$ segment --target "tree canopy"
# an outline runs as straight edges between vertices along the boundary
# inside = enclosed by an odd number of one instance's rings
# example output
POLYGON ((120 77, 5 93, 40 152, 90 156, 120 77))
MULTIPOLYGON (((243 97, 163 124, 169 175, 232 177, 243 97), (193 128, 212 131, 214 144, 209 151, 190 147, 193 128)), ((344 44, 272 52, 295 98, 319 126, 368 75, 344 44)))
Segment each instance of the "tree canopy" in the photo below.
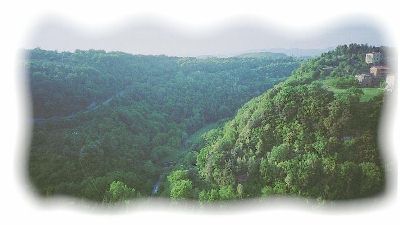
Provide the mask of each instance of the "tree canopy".
POLYGON ((241 108, 234 118, 217 129, 209 131, 205 136, 212 136, 198 152, 196 165, 198 173, 194 186, 199 189, 199 199, 203 201, 211 201, 235 198, 281 195, 292 195, 324 200, 350 199, 374 196, 385 190, 384 167, 379 153, 378 136, 378 125, 384 97, 382 92, 368 101, 361 101, 363 91, 354 80, 354 75, 369 70, 364 60, 365 54, 374 51, 383 51, 383 49, 362 45, 338 46, 335 50, 303 63, 287 80, 276 85, 261 95, 252 99, 241 108), (341 90, 340 94, 331 91, 333 85, 341 90), (323 68, 329 68, 329 72, 323 68))
POLYGON ((26 63, 32 95, 34 124, 29 159, 29 175, 37 191, 44 196, 67 195, 106 203, 110 203, 153 195, 167 197, 175 200, 194 199, 204 203, 209 202, 281 195, 297 196, 322 200, 354 199, 375 196, 385 189, 385 172, 378 142, 378 129, 382 106, 385 102, 384 93, 379 87, 368 89, 359 86, 353 75, 368 72, 369 67, 364 61, 366 53, 377 51, 385 53, 385 48, 354 44, 338 46, 336 49, 306 61, 279 54, 253 53, 227 58, 203 58, 133 55, 120 52, 90 51, 60 52, 37 49, 29 50, 26 63))
MULTIPOLYGON (((95 50, 68 52, 62 52, 34 49, 27 51, 26 67, 31 91, 34 127, 29 159, 29 170, 30 178, 39 193, 46 196, 59 195, 68 195, 102 202, 115 188, 112 183, 121 188, 125 186, 113 182, 121 182, 142 196, 151 196, 153 185, 170 170, 165 163, 178 161, 194 144, 189 141, 195 133, 203 128, 233 116, 242 104, 286 78, 302 61, 288 56, 253 58, 255 57, 205 58, 132 55, 120 52, 108 52, 95 50)), ((191 180, 187 178, 175 183, 171 189, 175 198, 193 196, 191 180)), ((167 191, 166 179, 162 179, 159 195, 171 196, 167 191)), ((196 163, 196 154, 189 155, 185 157, 187 163, 196 163)), ((107 197, 107 202, 121 197, 107 197)))

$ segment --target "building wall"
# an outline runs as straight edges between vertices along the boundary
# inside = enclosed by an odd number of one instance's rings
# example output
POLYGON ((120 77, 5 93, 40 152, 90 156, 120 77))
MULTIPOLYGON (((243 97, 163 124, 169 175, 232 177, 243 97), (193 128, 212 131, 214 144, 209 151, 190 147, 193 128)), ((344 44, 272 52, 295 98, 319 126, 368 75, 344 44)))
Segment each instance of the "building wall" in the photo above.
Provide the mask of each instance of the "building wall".
POLYGON ((377 67, 375 66, 370 68, 370 73, 374 75, 375 76, 383 76, 387 74, 388 72, 388 68, 386 67, 377 67))
POLYGON ((377 53, 370 53, 366 54, 366 58, 365 59, 366 63, 371 64, 371 63, 375 64, 376 63, 380 63, 382 59, 382 54, 379 52, 375 52, 377 53))
POLYGON ((375 85, 376 85, 376 80, 378 79, 374 79, 374 77, 368 74, 359 74, 361 75, 356 75, 355 78, 361 86, 366 87, 371 87, 375 85))
POLYGON ((358 74, 360 75, 356 75, 355 78, 362 87, 378 87, 383 79, 383 77, 377 77, 370 74, 358 74))
POLYGON ((387 75, 386 78, 386 85, 385 89, 388 91, 393 91, 393 90, 395 86, 395 76, 393 75, 387 75))

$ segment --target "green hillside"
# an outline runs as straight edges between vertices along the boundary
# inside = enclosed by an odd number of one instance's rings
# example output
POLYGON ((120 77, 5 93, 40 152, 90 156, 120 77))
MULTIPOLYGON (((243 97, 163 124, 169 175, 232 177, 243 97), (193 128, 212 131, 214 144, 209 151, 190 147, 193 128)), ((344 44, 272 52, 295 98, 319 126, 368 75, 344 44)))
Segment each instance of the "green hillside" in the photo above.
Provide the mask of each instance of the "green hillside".
POLYGON ((385 174, 378 143, 378 127, 381 109, 384 101, 382 88, 360 88, 354 80, 354 75, 368 71, 368 66, 364 61, 365 53, 373 51, 383 51, 383 49, 361 45, 352 44, 339 47, 305 63, 286 80, 245 104, 232 119, 221 128, 209 131, 205 136, 206 144, 197 151, 196 164, 182 167, 170 173, 170 198, 194 198, 204 202, 278 195, 306 197, 321 200, 353 199, 373 196, 382 192, 385 185, 385 174))
POLYGON ((202 202, 276 196, 293 196, 324 200, 358 199, 375 196, 383 192, 385 187, 385 172, 378 143, 378 129, 385 91, 380 87, 360 87, 353 76, 370 70, 365 61, 365 53, 377 51, 385 53, 385 48, 353 44, 340 46, 318 57, 305 61, 279 54, 257 53, 228 58, 200 58, 132 55, 120 52, 108 52, 95 50, 68 52, 45 51, 40 49, 28 50, 26 63, 32 96, 33 120, 33 132, 28 163, 29 177, 37 193, 43 196, 70 196, 106 204, 149 196, 175 199, 189 199, 202 202))
POLYGON ((27 50, 26 70, 27 69, 32 99, 33 117, 33 132, 28 161, 29 177, 36 191, 44 196, 64 195, 101 202, 117 201, 127 196, 132 197, 159 195, 162 191, 165 181, 162 175, 172 169, 168 164, 174 164, 193 144, 185 145, 188 141, 197 140, 198 130, 205 130, 216 122, 233 116, 244 103, 268 89, 285 78, 300 65, 300 61, 294 58, 288 57, 277 59, 237 58, 213 58, 201 59, 186 57, 149 56, 135 55, 119 52, 108 52, 95 50, 68 52, 47 51, 39 49, 27 50), (128 193, 118 195, 119 191, 128 193))

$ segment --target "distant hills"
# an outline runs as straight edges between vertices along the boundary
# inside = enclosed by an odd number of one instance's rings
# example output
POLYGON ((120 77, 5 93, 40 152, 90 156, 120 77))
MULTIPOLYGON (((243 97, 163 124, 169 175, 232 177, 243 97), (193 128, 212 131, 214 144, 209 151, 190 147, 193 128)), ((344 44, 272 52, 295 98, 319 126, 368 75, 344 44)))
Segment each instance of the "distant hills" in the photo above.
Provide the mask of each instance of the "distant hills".
POLYGON ((228 55, 223 55, 219 54, 215 55, 209 54, 211 55, 205 55, 197 56, 197 58, 227 58, 231 57, 246 58, 254 58, 277 59, 281 59, 287 57, 304 57, 306 58, 311 57, 315 57, 319 56, 324 53, 335 49, 333 48, 312 49, 292 48, 272 48, 270 49, 266 49, 254 50, 228 55))
POLYGON ((285 54, 289 56, 300 57, 313 57, 321 55, 322 53, 330 51, 335 49, 332 47, 328 48, 318 49, 310 49, 292 48, 274 48, 266 50, 269 52, 276 53, 281 53, 285 54))
POLYGON ((265 52, 253 52, 251 53, 246 53, 235 56, 235 57, 242 58, 260 58, 275 59, 279 59, 288 57, 289 56, 283 53, 265 52))
POLYGON ((275 48, 267 49, 255 50, 250 52, 239 54, 238 57, 257 57, 255 58, 264 57, 279 57, 277 58, 290 56, 295 57, 315 57, 319 56, 323 53, 333 50, 335 49, 331 47, 330 48, 314 49, 291 48, 275 48))

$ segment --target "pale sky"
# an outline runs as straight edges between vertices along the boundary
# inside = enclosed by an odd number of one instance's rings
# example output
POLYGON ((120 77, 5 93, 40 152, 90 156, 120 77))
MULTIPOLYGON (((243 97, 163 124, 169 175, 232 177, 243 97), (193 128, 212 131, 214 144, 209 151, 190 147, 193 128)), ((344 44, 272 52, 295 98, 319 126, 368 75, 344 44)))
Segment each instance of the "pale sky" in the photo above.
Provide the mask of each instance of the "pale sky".
POLYGON ((85 50, 90 49, 100 49, 108 51, 120 51, 134 54, 157 55, 161 54, 179 56, 224 55, 231 55, 254 51, 267 51, 271 49, 283 48, 288 49, 294 48, 305 49, 323 49, 335 47, 340 44, 359 43, 379 46, 389 44, 383 31, 379 29, 379 25, 374 23, 364 23, 351 20, 316 28, 308 28, 292 30, 279 27, 275 24, 266 24, 242 21, 199 31, 194 27, 180 27, 154 20, 142 21, 128 21, 123 24, 117 24, 112 28, 106 27, 99 29, 93 29, 55 19, 50 19, 35 27, 31 36, 27 38, 24 48, 32 48, 39 47, 43 49, 65 51, 73 51, 77 49, 85 50))

